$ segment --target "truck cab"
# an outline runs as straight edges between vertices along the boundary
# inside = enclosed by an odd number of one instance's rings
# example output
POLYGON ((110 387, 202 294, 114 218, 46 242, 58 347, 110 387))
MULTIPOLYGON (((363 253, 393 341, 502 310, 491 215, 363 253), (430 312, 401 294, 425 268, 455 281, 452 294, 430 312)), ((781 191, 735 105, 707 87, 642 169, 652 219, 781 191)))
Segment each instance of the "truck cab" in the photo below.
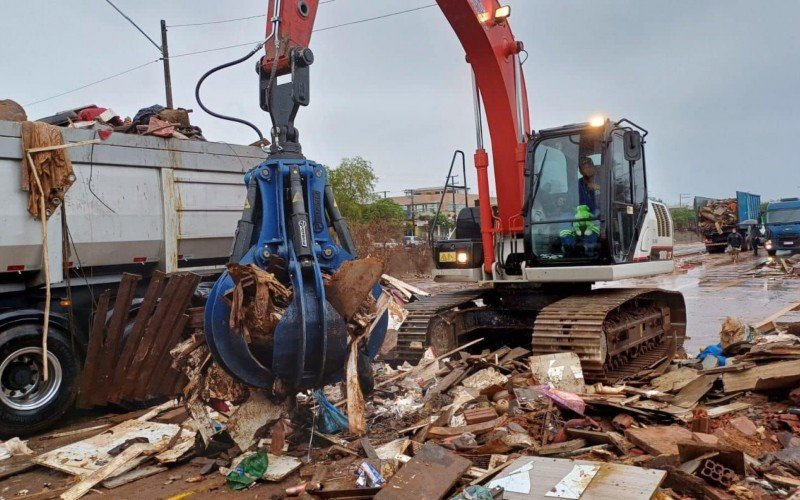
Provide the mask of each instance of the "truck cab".
POLYGON ((785 198, 778 201, 769 203, 763 218, 764 225, 767 233, 765 247, 769 255, 773 256, 779 251, 800 252, 800 198, 785 198))

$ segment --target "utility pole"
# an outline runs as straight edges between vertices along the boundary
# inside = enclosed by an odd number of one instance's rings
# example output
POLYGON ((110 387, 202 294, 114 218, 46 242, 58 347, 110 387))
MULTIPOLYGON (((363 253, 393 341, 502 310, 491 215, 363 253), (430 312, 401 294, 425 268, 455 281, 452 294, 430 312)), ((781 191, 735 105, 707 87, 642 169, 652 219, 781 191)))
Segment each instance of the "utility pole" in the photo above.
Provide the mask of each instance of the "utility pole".
POLYGON ((127 15, 121 10, 110 0, 105 1, 111 6, 125 19, 132 25, 160 52, 164 67, 164 72, 166 96, 166 108, 173 108, 171 81, 169 62, 169 56, 167 42, 166 25, 165 20, 161 20, 161 29, 162 43, 160 46, 140 27, 127 15))
POLYGON ((684 197, 691 199, 691 193, 680 193, 679 196, 679 206, 681 207, 683 206, 682 201, 684 197))
POLYGON ((167 37, 166 21, 162 19, 160 23, 161 27, 161 33, 162 41, 161 48, 164 73, 166 100, 166 107, 174 110, 173 104, 171 80, 169 56, 167 37))
POLYGON ((410 196, 410 200, 411 204, 410 207, 412 226, 411 232, 411 236, 415 236, 416 234, 415 214, 414 199, 414 189, 408 189, 403 192, 408 196, 410 196))

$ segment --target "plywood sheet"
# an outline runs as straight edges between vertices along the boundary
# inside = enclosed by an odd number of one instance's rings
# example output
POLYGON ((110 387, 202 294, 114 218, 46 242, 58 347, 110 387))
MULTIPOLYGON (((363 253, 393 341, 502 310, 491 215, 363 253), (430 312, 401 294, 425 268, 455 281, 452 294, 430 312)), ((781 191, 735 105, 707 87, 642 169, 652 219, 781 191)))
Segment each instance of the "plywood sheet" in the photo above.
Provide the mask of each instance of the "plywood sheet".
POLYGON ((582 493, 581 498, 597 500, 640 499, 650 499, 664 478, 667 472, 658 470, 608 463, 579 460, 559 459, 540 457, 521 457, 501 472, 494 481, 508 476, 527 465, 531 465, 530 469, 526 472, 529 476, 530 491, 526 493, 512 492, 506 491, 501 498, 511 500, 549 500, 546 494, 552 490, 579 465, 598 466, 599 469, 582 493))

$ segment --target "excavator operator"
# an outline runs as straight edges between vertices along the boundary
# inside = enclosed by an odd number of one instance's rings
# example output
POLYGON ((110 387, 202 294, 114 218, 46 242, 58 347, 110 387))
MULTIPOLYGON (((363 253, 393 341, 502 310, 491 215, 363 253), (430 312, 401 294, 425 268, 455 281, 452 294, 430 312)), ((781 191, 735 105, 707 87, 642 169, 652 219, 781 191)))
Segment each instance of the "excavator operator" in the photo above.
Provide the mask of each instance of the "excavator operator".
POLYGON ((584 155, 579 162, 579 170, 582 177, 578 180, 579 190, 579 205, 586 205, 592 214, 598 215, 599 211, 596 198, 596 193, 600 189, 595 179, 597 169, 596 168, 593 161, 588 157, 584 155))

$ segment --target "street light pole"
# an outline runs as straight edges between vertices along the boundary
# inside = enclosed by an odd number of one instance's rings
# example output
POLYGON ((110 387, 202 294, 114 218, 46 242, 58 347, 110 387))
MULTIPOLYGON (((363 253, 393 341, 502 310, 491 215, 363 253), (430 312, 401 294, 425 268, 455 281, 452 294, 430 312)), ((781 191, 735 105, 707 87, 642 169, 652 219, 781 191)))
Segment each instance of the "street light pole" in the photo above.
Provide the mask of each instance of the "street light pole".
POLYGON ((166 96, 166 107, 172 109, 173 109, 173 102, 171 80, 169 55, 167 39, 167 29, 165 21, 162 19, 160 23, 161 25, 161 33, 162 41, 161 48, 164 71, 165 88, 166 96))

